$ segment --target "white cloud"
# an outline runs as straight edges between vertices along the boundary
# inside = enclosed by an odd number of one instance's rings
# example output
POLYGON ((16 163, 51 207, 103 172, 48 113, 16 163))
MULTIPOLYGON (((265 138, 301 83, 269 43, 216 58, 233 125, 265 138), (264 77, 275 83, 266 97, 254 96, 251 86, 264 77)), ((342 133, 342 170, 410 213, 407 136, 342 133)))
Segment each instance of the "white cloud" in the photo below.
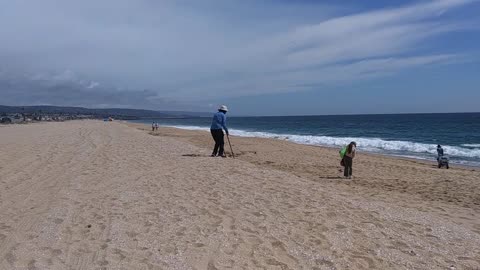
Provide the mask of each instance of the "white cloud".
POLYGON ((99 83, 97 82, 92 82, 94 81, 90 82, 90 83, 87 87, 88 89, 92 89, 99 86, 99 83))
POLYGON ((434 64, 452 64, 459 55, 451 54, 415 55, 415 50, 431 37, 468 27, 468 25, 455 22, 443 22, 437 18, 448 10, 468 4, 473 1, 453 0, 445 0, 424 3, 406 7, 382 10, 333 18, 316 24, 304 25, 288 30, 281 34, 263 38, 255 42, 244 50, 238 50, 237 59, 229 64, 235 76, 218 77, 217 81, 208 85, 209 93, 202 85, 186 87, 176 94, 189 94, 198 96, 205 92, 212 97, 220 93, 232 96, 236 96, 295 91, 316 88, 321 85, 368 79, 394 74, 402 70, 434 64))
POLYGON ((419 48, 430 48, 429 38, 470 27, 461 20, 443 19, 446 15, 473 2, 468 0, 423 1, 409 6, 346 14, 344 7, 251 1, 142 1, 112 0, 98 1, 88 0, 75 2, 50 0, 40 1, 16 1, 0 0, 0 36, 3 40, 0 44, 0 68, 31 75, 33 81, 51 80, 53 85, 63 81, 73 81, 76 86, 99 91, 115 91, 151 89, 146 98, 151 106, 165 99, 191 102, 210 99, 218 95, 229 97, 314 89, 326 84, 336 84, 386 76, 407 69, 454 62, 462 53, 436 51, 429 54, 419 53, 419 48))

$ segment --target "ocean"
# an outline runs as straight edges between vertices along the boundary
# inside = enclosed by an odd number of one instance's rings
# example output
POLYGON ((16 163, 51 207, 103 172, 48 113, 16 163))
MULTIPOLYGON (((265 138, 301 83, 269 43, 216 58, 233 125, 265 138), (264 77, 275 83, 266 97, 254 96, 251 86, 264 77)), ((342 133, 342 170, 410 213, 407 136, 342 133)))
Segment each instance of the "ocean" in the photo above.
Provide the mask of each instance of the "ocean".
MULTIPOLYGON (((280 139, 302 144, 340 148, 352 141, 356 142, 359 151, 435 161, 437 144, 441 144, 450 159, 451 163, 472 166, 480 166, 480 113, 450 113, 448 114, 399 114, 377 115, 343 115, 321 116, 293 116, 271 117, 228 117, 227 125, 232 135, 247 137, 256 137, 280 139)), ((209 130, 211 118, 189 118, 185 119, 147 119, 132 121, 149 124, 155 121, 164 126, 195 130, 209 130)))

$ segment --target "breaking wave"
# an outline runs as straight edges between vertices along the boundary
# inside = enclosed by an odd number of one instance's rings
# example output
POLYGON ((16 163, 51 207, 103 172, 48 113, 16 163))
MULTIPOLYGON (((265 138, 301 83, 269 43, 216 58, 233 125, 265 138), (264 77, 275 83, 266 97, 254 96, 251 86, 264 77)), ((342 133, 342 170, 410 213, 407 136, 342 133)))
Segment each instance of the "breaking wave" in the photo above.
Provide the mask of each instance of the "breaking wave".
POLYGON ((480 144, 463 144, 460 146, 471 148, 480 148, 480 144))
MULTIPOLYGON (((254 131, 249 131, 234 129, 230 129, 230 133, 235 136, 248 137, 271 138, 285 140, 301 144, 335 147, 341 147, 353 141, 355 141, 359 150, 381 153, 394 153, 398 154, 403 153, 402 156, 408 156, 408 154, 416 154, 418 159, 420 155, 436 155, 436 144, 429 144, 407 141, 386 140, 378 138, 344 137, 339 137, 312 135, 279 134, 275 133, 254 131)), ((475 159, 480 159, 480 144, 462 144, 463 147, 457 146, 442 145, 446 154, 452 157, 475 159)), ((208 127, 188 126, 179 126, 175 125, 170 127, 193 130, 200 130, 209 131, 208 127)))

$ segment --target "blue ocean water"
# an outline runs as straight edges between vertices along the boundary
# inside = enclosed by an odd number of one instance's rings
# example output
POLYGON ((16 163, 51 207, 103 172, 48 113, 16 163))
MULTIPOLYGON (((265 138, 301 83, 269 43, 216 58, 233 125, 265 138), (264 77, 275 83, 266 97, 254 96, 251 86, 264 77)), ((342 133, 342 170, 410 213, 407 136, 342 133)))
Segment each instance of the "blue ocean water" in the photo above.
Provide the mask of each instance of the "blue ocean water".
MULTIPOLYGON (((423 159, 435 160, 436 154, 436 145, 441 144, 452 163, 474 166, 480 166, 480 113, 456 113, 454 114, 410 114, 366 115, 307 116, 259 117, 228 117, 227 124, 232 135, 251 137, 273 138, 291 141, 296 143, 334 147, 340 147, 352 141, 357 141, 357 148, 361 151, 423 159)), ((187 119, 146 119, 135 121, 149 124, 153 121, 157 121, 160 125, 195 130, 208 130, 211 122, 211 118, 189 118, 187 119)))

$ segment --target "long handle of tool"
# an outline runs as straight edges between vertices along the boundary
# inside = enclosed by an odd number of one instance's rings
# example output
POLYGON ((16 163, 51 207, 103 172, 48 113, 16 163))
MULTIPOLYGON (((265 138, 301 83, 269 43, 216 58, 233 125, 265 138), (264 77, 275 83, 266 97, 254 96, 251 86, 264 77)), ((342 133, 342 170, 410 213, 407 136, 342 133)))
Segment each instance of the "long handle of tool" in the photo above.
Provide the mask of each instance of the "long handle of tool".
POLYGON ((227 138, 230 148, 232 155, 233 158, 235 158, 234 152, 233 151, 232 146, 230 142, 229 136, 227 133, 227 138))

